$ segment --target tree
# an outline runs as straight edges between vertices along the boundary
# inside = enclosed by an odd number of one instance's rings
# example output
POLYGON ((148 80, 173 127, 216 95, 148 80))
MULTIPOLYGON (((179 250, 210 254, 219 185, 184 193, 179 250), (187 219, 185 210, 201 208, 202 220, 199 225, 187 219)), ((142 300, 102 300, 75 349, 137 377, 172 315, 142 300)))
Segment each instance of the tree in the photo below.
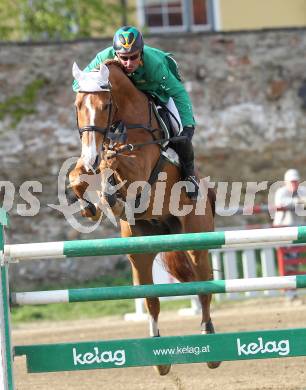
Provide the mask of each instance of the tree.
POLYGON ((122 23, 120 24, 125 25, 127 25, 128 24, 127 19, 127 0, 121 0, 121 7, 122 11, 121 16, 122 14, 122 23))
POLYGON ((10 40, 18 39, 18 21, 16 17, 18 13, 18 8, 17 3, 9 0, 1 0, 0 3, 0 40, 4 41, 5 40, 12 39, 10 40))
POLYGON ((20 0, 16 3, 9 0, 1 0, 0 7, 0 40, 62 40, 80 38, 92 37, 104 35, 109 31, 121 24, 122 20, 126 21, 127 17, 127 2, 123 0, 59 0, 20 0))

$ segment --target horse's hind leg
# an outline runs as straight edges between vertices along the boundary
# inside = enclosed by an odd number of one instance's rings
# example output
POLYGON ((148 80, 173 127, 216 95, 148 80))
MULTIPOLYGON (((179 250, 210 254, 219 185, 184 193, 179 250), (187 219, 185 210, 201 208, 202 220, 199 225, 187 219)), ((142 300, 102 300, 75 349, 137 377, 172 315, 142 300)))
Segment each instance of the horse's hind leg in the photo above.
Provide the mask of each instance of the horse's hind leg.
MULTIPOLYGON (((128 256, 131 264, 133 279, 133 284, 136 285, 153 284, 153 277, 152 272, 153 262, 156 254, 132 254, 128 256)), ((145 299, 146 306, 149 316, 149 328, 150 336, 155 337, 159 337, 160 335, 158 325, 158 319, 160 311, 160 305, 159 298, 150 297, 145 299)), ((145 230, 148 226, 139 222, 134 226, 130 226, 127 221, 120 220, 121 230, 121 237, 128 237, 133 235, 139 235, 142 231, 144 235, 148 235, 152 232, 149 230, 145 230)), ((171 365, 161 365, 155 367, 160 375, 166 375, 170 371, 171 365)))
MULTIPOLYGON (((152 269, 153 262, 156 254, 134 254, 128 256, 132 266, 133 281, 134 285, 153 284, 152 269)), ((145 298, 146 307, 149 315, 149 332, 151 337, 160 337, 160 334, 158 326, 158 318, 160 311, 160 303, 159 298, 155 297, 145 298)), ((160 375, 166 375, 170 371, 171 365, 159 365, 155 367, 157 371, 160 375)))
MULTIPOLYGON (((197 251, 193 250, 188 252, 189 257, 191 260, 192 264, 197 280, 202 281, 212 280, 212 272, 207 251, 197 251)), ((215 333, 213 324, 211 319, 210 312, 210 307, 212 295, 210 294, 203 295, 199 295, 199 298, 202 310, 201 333, 204 334, 208 334, 215 333)), ((217 368, 222 362, 208 362, 207 364, 209 368, 217 368)))
MULTIPOLYGON (((200 281, 205 281, 213 279, 213 275, 209 259, 208 251, 191 250, 187 252, 194 271, 195 280, 200 281)), ((189 233, 203 231, 210 231, 214 230, 213 218, 211 208, 207 206, 206 209, 205 219, 203 216, 190 214, 185 217, 184 224, 184 232, 189 233)), ((210 314, 210 307, 212 295, 210 293, 205 295, 199 295, 199 298, 202 310, 201 332, 204 334, 215 333, 210 314)), ((209 368, 217 368, 222 362, 208 362, 207 364, 209 368)))
MULTIPOLYGON (((190 250, 188 253, 189 258, 191 261, 195 277, 196 280, 201 281, 201 280, 206 281, 212 279, 212 271, 210 265, 207 251, 190 250)), ((200 300, 202 308, 202 329, 203 333, 212 333, 208 331, 204 332, 209 325, 206 324, 211 323, 210 310, 211 294, 207 294, 203 295, 198 295, 200 300)))

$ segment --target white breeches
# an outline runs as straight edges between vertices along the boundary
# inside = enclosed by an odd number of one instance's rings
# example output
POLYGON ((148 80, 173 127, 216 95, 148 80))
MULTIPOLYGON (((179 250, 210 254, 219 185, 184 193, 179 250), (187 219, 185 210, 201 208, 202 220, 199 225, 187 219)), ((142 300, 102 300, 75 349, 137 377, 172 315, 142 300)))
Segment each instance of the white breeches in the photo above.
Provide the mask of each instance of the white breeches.
POLYGON ((175 120, 170 114, 172 124, 177 132, 177 134, 179 134, 181 133, 183 128, 180 116, 174 101, 170 96, 168 103, 166 105, 167 107, 174 116, 177 119, 175 120))

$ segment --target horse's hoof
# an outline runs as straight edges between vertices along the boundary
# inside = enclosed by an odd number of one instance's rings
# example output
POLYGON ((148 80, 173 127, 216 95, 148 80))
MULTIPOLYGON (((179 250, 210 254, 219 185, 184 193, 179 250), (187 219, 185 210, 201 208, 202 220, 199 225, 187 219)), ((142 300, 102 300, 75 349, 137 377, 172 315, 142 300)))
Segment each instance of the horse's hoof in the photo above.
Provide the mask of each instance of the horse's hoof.
MULTIPOLYGON (((214 334, 215 332, 213 324, 211 320, 211 319, 206 323, 205 324, 203 328, 202 326, 202 334, 214 334)), ((211 369, 214 369, 219 367, 222 362, 221 361, 218 361, 214 362, 207 362, 207 366, 211 369)))
MULTIPOLYGON (((160 365, 154 366, 154 368, 160 376, 164 376, 168 374, 171 368, 171 364, 167 365, 160 365)), ((157 333, 155 336, 152 337, 160 337, 159 329, 157 333)))
POLYGON ((88 203, 81 211, 81 215, 84 217, 91 218, 95 218, 97 213, 97 210, 94 204, 89 202, 86 203, 88 203))
POLYGON ((96 212, 97 212, 95 205, 93 203, 89 202, 87 207, 84 209, 87 210, 92 214, 93 218, 94 217, 96 216, 96 212))
POLYGON ((160 376, 164 376, 168 374, 170 371, 171 367, 170 363, 169 365, 162 365, 154 366, 154 368, 158 373, 160 376))
POLYGON ((207 362, 207 364, 208 368, 213 369, 218 368, 221 364, 223 362, 219 361, 216 361, 218 362, 207 362))
POLYGON ((102 213, 100 209, 98 208, 96 208, 96 214, 93 216, 88 218, 93 222, 95 222, 101 219, 102 220, 104 220, 104 217, 101 218, 102 213))
POLYGON ((73 188, 65 188, 65 193, 68 204, 69 205, 71 205, 78 201, 78 198, 72 189, 73 188))

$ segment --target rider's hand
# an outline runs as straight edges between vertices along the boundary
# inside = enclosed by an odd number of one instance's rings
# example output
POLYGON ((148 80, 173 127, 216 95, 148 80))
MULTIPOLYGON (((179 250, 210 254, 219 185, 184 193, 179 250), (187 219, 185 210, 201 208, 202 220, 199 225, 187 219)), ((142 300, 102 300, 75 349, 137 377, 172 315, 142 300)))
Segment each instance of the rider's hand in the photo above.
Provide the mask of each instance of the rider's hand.
POLYGON ((114 150, 112 150, 108 149, 104 154, 104 159, 106 160, 110 160, 114 158, 117 152, 114 150))
POLYGON ((195 128, 194 126, 190 125, 189 126, 185 126, 184 125, 183 130, 181 134, 183 136, 187 136, 188 139, 191 140, 194 134, 195 128))

